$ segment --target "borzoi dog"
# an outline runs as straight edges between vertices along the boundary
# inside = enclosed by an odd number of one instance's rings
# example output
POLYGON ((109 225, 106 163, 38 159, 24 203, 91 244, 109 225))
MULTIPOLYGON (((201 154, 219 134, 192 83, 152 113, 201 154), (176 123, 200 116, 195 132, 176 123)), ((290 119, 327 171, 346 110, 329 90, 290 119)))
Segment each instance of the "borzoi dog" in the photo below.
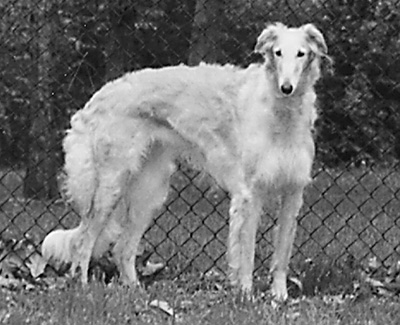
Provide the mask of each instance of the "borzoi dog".
POLYGON ((139 242, 157 210, 161 207, 168 194, 169 180, 175 169, 176 159, 182 159, 210 174, 231 196, 228 248, 229 281, 247 293, 251 291, 257 225, 264 205, 273 194, 280 197, 280 208, 274 239, 275 251, 272 258, 271 271, 273 276, 272 293, 279 299, 287 299, 286 276, 296 229, 296 217, 302 205, 303 188, 309 183, 314 153, 312 130, 316 117, 314 85, 320 75, 320 65, 327 56, 327 47, 320 31, 311 24, 292 29, 279 23, 268 26, 257 39, 255 51, 263 55, 265 62, 242 69, 237 67, 202 64, 196 67, 178 66, 132 72, 106 85, 93 96, 86 106, 72 117, 70 130, 64 141, 67 192, 78 208, 82 218, 80 226, 74 231, 68 233, 68 256, 72 261, 72 273, 80 268, 82 282, 86 283, 90 257, 100 254, 112 246, 112 252, 124 283, 137 284, 135 261, 139 242))

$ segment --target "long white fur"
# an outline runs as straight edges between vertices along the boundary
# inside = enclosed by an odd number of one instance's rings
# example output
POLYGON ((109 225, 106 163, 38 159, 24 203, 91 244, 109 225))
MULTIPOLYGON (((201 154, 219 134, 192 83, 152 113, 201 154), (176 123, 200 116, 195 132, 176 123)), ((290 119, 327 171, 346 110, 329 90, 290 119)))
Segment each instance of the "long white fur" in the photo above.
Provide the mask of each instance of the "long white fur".
POLYGON ((75 229, 63 230, 59 229, 55 230, 48 234, 42 244, 42 255, 45 262, 59 270, 63 265, 71 263, 73 258, 71 255, 70 244, 73 240, 74 235, 78 230, 80 228, 73 228, 75 229))
POLYGON ((68 134, 64 142, 67 192, 77 206, 82 217, 81 225, 74 232, 73 241, 62 246, 69 250, 64 257, 71 260, 73 272, 80 266, 82 282, 87 282, 88 263, 91 256, 102 253, 112 242, 114 255, 123 283, 137 284, 135 260, 139 242, 155 213, 162 205, 168 193, 170 176, 174 172, 176 159, 186 159, 209 174, 231 194, 230 225, 228 244, 229 277, 232 284, 237 285, 246 292, 251 292, 256 230, 262 208, 271 194, 280 196, 281 203, 275 235, 275 251, 270 269, 273 274, 272 293, 279 299, 287 299, 286 276, 296 229, 296 217, 302 204, 303 189, 309 182, 314 153, 314 146, 311 129, 316 118, 314 85, 320 75, 320 63, 328 55, 323 35, 311 24, 291 29, 278 22, 268 26, 258 38, 255 50, 265 57, 264 64, 254 64, 245 69, 235 67, 203 64, 197 67, 177 66, 133 72, 107 84, 92 97, 85 107, 73 116, 68 134))

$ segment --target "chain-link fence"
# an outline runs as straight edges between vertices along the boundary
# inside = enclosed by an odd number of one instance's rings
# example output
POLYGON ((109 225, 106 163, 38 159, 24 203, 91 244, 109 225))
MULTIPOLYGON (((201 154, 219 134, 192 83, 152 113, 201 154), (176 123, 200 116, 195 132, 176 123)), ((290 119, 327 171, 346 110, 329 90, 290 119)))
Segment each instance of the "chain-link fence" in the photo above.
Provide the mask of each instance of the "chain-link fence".
MULTIPOLYGON (((101 85, 126 71, 184 63, 194 65, 202 61, 234 64, 244 66, 260 59, 252 51, 257 36, 267 22, 276 21, 297 26, 311 21, 323 31, 335 62, 333 75, 326 74, 318 86, 320 118, 317 124, 317 157, 313 174, 315 181, 306 190, 305 203, 300 216, 293 265, 308 258, 321 258, 333 261, 361 260, 374 256, 386 264, 399 259, 400 251, 400 175, 398 168, 400 147, 400 0, 285 0, 138 0, 134 1, 76 0, 2 0, 0 4, 0 153, 0 211, 1 261, 20 249, 22 237, 31 240, 37 248, 46 234, 54 228, 75 226, 80 218, 60 198, 59 183, 62 167, 61 141, 67 128, 71 114, 78 110, 101 85)), ((226 249, 228 199, 225 192, 211 186, 206 177, 184 165, 175 175, 168 203, 147 232, 145 238, 159 256, 176 270, 208 270, 214 267, 225 268, 224 254, 226 249)), ((274 202, 261 222, 256 253, 257 270, 264 270, 272 249, 270 230, 274 223, 274 202)))

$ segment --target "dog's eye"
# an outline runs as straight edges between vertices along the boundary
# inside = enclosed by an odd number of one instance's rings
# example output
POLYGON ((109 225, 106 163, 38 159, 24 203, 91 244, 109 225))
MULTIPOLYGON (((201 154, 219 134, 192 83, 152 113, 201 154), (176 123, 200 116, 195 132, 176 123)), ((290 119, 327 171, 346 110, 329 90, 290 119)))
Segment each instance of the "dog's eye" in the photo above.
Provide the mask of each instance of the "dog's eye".
POLYGON ((275 55, 279 57, 283 55, 282 54, 281 50, 276 50, 275 53, 275 55))
POLYGON ((306 54, 302 51, 298 51, 297 56, 298 57, 302 57, 306 54))

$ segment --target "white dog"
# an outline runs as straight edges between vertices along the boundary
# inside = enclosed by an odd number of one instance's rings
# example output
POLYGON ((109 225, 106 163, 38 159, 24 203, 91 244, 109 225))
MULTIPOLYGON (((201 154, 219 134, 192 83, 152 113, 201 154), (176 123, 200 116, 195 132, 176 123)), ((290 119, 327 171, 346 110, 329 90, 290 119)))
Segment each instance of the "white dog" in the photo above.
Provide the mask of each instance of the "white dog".
POLYGON ((155 213, 162 205, 168 194, 170 176, 175 170, 175 160, 185 159, 195 167, 207 171, 231 196, 228 255, 230 281, 246 292, 251 292, 256 232, 263 205, 269 202, 269 195, 279 195, 281 203, 274 240, 275 248, 271 268, 273 276, 272 293, 279 299, 287 299, 286 276, 296 229, 296 217, 302 204, 303 189, 309 182, 314 153, 312 133, 313 123, 316 118, 314 85, 320 75, 320 66, 323 58, 327 58, 327 48, 322 34, 311 23, 295 29, 277 23, 267 27, 258 38, 255 50, 266 58, 264 64, 254 64, 245 69, 235 67, 203 64, 196 67, 178 66, 132 72, 106 85, 92 97, 83 110, 77 112, 71 120, 72 126, 64 142, 67 192, 77 206, 82 217, 81 225, 68 240, 73 272, 80 266, 82 282, 86 282, 90 257, 111 246, 123 283, 137 284, 137 275, 134 266, 139 242, 155 213))

